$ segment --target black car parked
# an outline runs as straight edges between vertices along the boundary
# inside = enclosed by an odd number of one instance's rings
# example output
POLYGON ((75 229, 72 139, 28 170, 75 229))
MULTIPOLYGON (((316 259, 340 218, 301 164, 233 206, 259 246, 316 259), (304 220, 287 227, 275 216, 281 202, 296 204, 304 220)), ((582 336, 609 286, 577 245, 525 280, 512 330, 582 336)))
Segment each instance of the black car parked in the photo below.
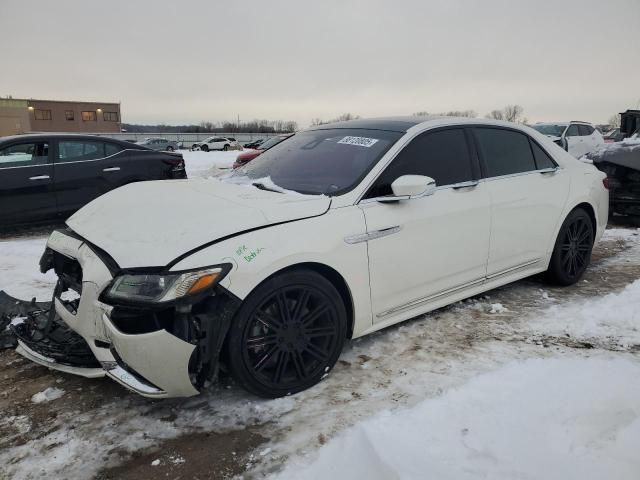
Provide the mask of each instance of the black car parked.
POLYGON ((137 181, 186 178, 184 162, 181 154, 154 151, 144 147, 126 142, 89 135, 32 134, 0 138, 0 227, 66 218, 73 212, 97 197, 120 186, 137 181))

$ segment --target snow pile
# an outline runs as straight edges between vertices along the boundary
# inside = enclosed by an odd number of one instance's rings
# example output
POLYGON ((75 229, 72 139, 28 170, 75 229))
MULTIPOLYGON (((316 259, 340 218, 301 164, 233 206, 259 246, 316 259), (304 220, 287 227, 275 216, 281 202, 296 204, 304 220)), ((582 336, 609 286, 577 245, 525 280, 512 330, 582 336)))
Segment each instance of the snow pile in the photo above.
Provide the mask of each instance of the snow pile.
POLYGON ((52 401, 61 398, 65 394, 64 390, 53 387, 49 387, 41 392, 34 394, 30 400, 34 403, 42 403, 52 401))
POLYGON ((0 289, 17 298, 29 300, 36 295, 38 301, 50 301, 56 281, 56 276, 52 268, 46 275, 40 274, 38 262, 45 248, 48 235, 36 236, 38 237, 5 239, 0 240, 0 289))
POLYGON ((640 377, 640 362, 603 356, 598 358, 530 360, 511 364, 492 373, 482 375, 438 398, 427 400, 410 409, 380 414, 348 430, 321 448, 316 458, 309 465, 291 465, 278 479, 365 478, 371 480, 432 478, 437 479, 522 478, 533 479, 637 479, 640 465, 637 447, 640 437, 640 383, 629 380, 640 377))
POLYGON ((189 178, 196 177, 204 177, 213 176, 225 171, 229 171, 232 167, 238 155, 243 152, 235 151, 208 152, 196 151, 180 151, 184 158, 186 171, 189 178))
POLYGON ((532 325, 534 330, 545 334, 566 335, 582 340, 599 339, 612 339, 622 346, 640 345, 640 280, 636 280, 619 293, 613 293, 597 298, 584 300, 566 305, 550 307, 541 318, 532 320, 532 325))

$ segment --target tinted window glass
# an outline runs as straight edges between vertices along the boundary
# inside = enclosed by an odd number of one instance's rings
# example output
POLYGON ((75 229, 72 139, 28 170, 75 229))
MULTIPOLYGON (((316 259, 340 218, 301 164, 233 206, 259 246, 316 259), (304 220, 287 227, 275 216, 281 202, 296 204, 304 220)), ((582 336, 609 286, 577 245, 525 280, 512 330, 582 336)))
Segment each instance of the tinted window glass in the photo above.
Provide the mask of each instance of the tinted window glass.
POLYGON ((473 176, 471 160, 464 130, 460 129, 452 129, 422 134, 416 138, 400 152, 378 179, 367 195, 368 198, 391 195, 391 183, 403 175, 422 175, 431 177, 435 180, 437 186, 444 186, 472 180, 473 176))
POLYGON ((555 168, 556 164, 550 157, 538 144, 531 140, 531 146, 533 151, 536 164, 537 168, 540 169, 555 168))
POLYGON ((98 159, 104 157, 104 145, 102 142, 86 141, 61 141, 58 145, 58 162, 66 162, 88 160, 98 159))
POLYGON ((591 127, 587 125, 579 125, 578 128, 579 128, 579 132, 581 136, 588 136, 592 134, 594 129, 591 127))
POLYGON ((48 144, 45 142, 31 142, 27 143, 16 144, 5 148, 0 148, 0 168, 7 167, 35 165, 44 164, 48 163, 48 144))
POLYGON ((271 148, 234 173, 227 181, 249 183, 262 179, 264 185, 268 184, 267 177, 279 187, 304 193, 335 195, 347 192, 357 185, 386 152, 404 133, 398 132, 362 129, 337 129, 333 128, 307 131, 299 133, 271 148))
POLYGON ((566 135, 568 137, 579 136, 580 134, 578 129, 578 125, 574 124, 572 126, 571 124, 567 130, 566 135))
POLYGON ((110 156, 115 154, 123 149, 120 145, 118 145, 110 143, 105 143, 105 156, 110 156))
POLYGON ((536 168, 531 148, 527 136, 521 133, 513 131, 501 129, 483 128, 476 128, 475 131, 479 150, 487 169, 487 177, 492 177, 536 170, 536 168))

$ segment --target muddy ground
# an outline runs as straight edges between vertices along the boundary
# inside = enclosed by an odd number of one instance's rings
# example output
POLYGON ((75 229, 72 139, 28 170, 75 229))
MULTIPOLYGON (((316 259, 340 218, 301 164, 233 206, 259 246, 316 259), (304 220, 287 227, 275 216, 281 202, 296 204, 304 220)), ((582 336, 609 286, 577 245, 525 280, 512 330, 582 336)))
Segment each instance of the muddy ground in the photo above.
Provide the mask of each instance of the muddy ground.
MULTIPOLYGON (((11 452, 4 466, 0 466, 0 476, 19 474, 30 449, 41 439, 47 444, 38 455, 40 462, 50 450, 52 463, 62 462, 54 475, 49 476, 47 461, 38 469, 31 464, 25 478, 41 476, 51 478, 77 477, 79 470, 65 470, 65 442, 86 440, 99 429, 112 428, 121 434, 101 437, 100 448, 89 457, 93 470, 87 470, 87 478, 112 479, 221 479, 246 474, 257 476, 276 470, 284 458, 270 456, 265 446, 281 440, 307 442, 305 449, 313 449, 324 443, 328 437, 367 413, 359 413, 372 386, 387 404, 411 405, 416 387, 409 388, 398 380, 404 372, 387 366, 387 358, 406 358, 406 368, 425 371, 424 381, 448 375, 456 362, 463 362, 469 351, 481 352, 490 345, 503 344, 517 356, 535 352, 597 349, 615 351, 622 349, 618 344, 579 341, 566 336, 554 337, 535 335, 518 323, 522 317, 546 305, 550 296, 556 304, 617 291, 640 277, 640 264, 635 257, 625 257, 630 243, 612 237, 596 246, 590 267, 580 284, 565 288, 549 287, 542 277, 536 277, 488 292, 477 300, 479 308, 467 308, 463 305, 448 307, 350 343, 330 377, 319 386, 292 399, 293 405, 250 399, 249 414, 214 422, 202 419, 223 415, 224 402, 242 404, 249 395, 236 388, 229 378, 221 378, 221 385, 194 399, 153 401, 139 397, 107 379, 91 380, 55 372, 31 363, 11 351, 0 352, 0 454, 11 452), (31 396, 50 387, 61 388, 65 393, 60 399, 44 403, 34 403, 31 396), (346 420, 335 420, 325 428, 321 415, 327 415, 326 404, 346 420), (509 306, 508 310, 500 314, 490 313, 485 306, 495 302, 509 306), (133 435, 147 448, 133 449, 122 441, 133 435), (144 416, 163 428, 145 432, 144 416), (268 462, 270 467, 257 475, 255 467, 268 462), (177 423, 183 425, 179 431, 170 430, 177 423), (317 428, 312 433, 301 431, 309 428, 317 428), (300 418, 307 418, 309 423, 301 423, 300 418), (90 425, 95 417, 98 427, 90 425), (56 431, 64 433, 57 439, 56 431)), ((640 355, 640 346, 630 346, 623 354, 640 355)))

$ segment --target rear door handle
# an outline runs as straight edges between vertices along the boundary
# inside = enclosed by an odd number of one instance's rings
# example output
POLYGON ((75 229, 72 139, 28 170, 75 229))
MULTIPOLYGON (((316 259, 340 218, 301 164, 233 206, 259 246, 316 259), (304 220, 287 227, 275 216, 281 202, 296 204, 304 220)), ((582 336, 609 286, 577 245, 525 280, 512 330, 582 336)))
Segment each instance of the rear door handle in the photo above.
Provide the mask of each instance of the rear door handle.
POLYGON ((50 179, 50 176, 48 175, 41 175, 39 176, 29 177, 29 180, 34 181, 42 180, 46 180, 50 179))
POLYGON ((109 168, 104 168, 103 171, 104 172, 120 171, 122 169, 119 167, 107 167, 109 168))

